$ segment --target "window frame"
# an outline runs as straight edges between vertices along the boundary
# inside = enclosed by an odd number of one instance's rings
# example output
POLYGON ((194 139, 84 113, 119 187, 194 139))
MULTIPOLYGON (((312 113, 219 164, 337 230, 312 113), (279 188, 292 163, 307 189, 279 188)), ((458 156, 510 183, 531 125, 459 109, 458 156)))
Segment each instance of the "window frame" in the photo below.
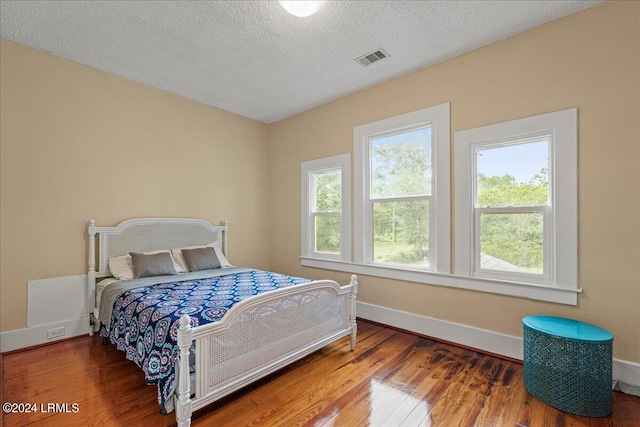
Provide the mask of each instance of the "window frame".
MULTIPOLYGON (((577 301, 578 284, 577 173, 577 110, 576 108, 455 132, 455 223, 456 230, 455 245, 455 276, 495 280, 517 284, 517 295, 536 299, 535 286, 541 286, 574 292, 558 293, 558 302, 575 305, 577 301), (479 232, 478 217, 480 213, 496 208, 479 208, 475 206, 476 199, 476 153, 479 148, 520 143, 545 137, 549 145, 549 207, 540 209, 547 218, 543 232, 546 249, 544 262, 547 269, 542 276, 523 273, 494 272, 479 268, 479 232)), ((501 210, 519 212, 532 211, 532 207, 501 208, 501 210)), ((480 290, 495 292, 494 287, 489 284, 480 286, 480 290)), ((502 293, 512 294, 507 285, 507 293, 503 286, 502 293)))
MULTIPOLYGON (((363 148, 358 142, 362 137, 364 125, 354 128, 354 161, 353 240, 344 240, 352 245, 354 255, 351 259, 342 251, 343 259, 321 259, 305 255, 305 243, 300 261, 302 266, 418 283, 433 286, 442 286, 577 306, 577 295, 583 291, 578 288, 577 233, 577 108, 560 113, 560 122, 569 121, 569 128, 560 124, 554 128, 557 123, 549 126, 533 126, 530 133, 554 129, 555 141, 569 140, 569 144, 558 144, 554 147, 553 162, 564 159, 567 169, 563 173, 559 184, 555 184, 561 191, 554 196, 561 219, 556 225, 565 221, 567 225, 555 230, 557 244, 551 250, 563 252, 568 267, 554 272, 557 283, 552 285, 474 276, 460 269, 459 251, 466 243, 459 241, 471 227, 471 215, 463 215, 464 199, 470 200, 470 185, 460 185, 468 182, 468 176, 461 174, 460 163, 469 165, 469 154, 460 153, 459 133, 456 133, 455 170, 451 171, 449 103, 446 103, 446 117, 438 116, 435 134, 443 137, 446 142, 432 148, 438 155, 436 166, 441 166, 438 174, 442 173, 437 194, 440 209, 438 227, 438 262, 437 271, 414 269, 397 264, 375 264, 363 262, 362 252, 363 232, 362 188, 364 181, 362 162, 364 157, 363 148), (455 239, 451 234, 451 209, 453 200, 456 207, 454 219, 456 226, 455 239), (451 243, 455 244, 456 273, 451 273, 451 243), (451 172, 455 178, 455 201, 451 197, 451 172)), ((500 124, 507 130, 506 135, 512 138, 523 133, 521 124, 535 119, 535 117, 500 124)), ((375 123, 394 126, 395 117, 375 123)), ((347 205, 343 203, 343 217, 351 220, 347 205)), ((483 135, 483 127, 460 132, 478 132, 483 135)), ((303 175, 303 190, 309 187, 303 175)), ((303 198, 303 212, 307 203, 306 194, 303 198)), ((343 185, 343 190, 351 190, 350 185, 343 185)), ((492 140, 488 136, 479 140, 492 140)))
POLYGON ((301 251, 302 257, 317 259, 339 261, 351 261, 351 157, 348 153, 330 157, 302 162, 301 167, 301 198, 302 202, 301 217, 301 251), (340 212, 316 212, 312 207, 315 203, 315 175, 329 172, 340 171, 341 175, 341 195, 342 207, 340 212), (338 254, 316 251, 316 218, 325 216, 340 217, 340 250, 338 254))
POLYGON ((450 221, 450 103, 445 103, 423 109, 359 126, 354 128, 354 208, 355 230, 354 243, 355 247, 354 256, 355 263, 374 267, 379 271, 380 267, 394 270, 449 274, 451 270, 450 254, 451 250, 450 221), (427 126, 431 128, 432 142, 431 152, 432 178, 432 193, 428 196, 430 213, 429 226, 430 268, 414 267, 407 265, 375 262, 373 258, 373 206, 374 200, 371 196, 371 171, 370 140, 419 129, 427 126))
POLYGON ((473 243, 472 276, 513 281, 522 281, 539 284, 552 285, 551 268, 553 257, 553 249, 552 240, 554 225, 550 214, 554 191, 553 144, 553 138, 549 136, 549 130, 527 134, 524 138, 508 137, 490 141, 483 141, 469 144, 472 155, 473 170, 471 172, 471 190, 473 218, 473 243), (478 196, 477 176, 478 178, 477 154, 480 149, 509 147, 542 141, 546 141, 548 157, 548 196, 546 205, 483 207, 477 206, 478 196), (543 273, 539 275, 520 272, 515 273, 485 269, 481 269, 481 251, 480 247, 481 227, 481 214, 486 213, 490 214, 523 213, 535 213, 536 211, 542 213, 543 219, 543 273))

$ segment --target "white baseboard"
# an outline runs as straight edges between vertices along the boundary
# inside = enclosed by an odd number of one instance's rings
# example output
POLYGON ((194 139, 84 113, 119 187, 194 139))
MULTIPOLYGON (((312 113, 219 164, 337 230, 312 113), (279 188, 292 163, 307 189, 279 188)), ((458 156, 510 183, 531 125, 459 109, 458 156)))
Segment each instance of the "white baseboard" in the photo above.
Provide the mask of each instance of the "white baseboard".
POLYGON ((88 317, 83 318, 63 321, 16 330, 9 331, 0 333, 0 352, 5 352, 47 343, 54 342, 59 340, 81 335, 88 334, 89 329, 88 322, 88 317), (64 334, 55 338, 47 339, 47 331, 64 327, 64 334))
MULTIPOLYGON (((523 345, 522 338, 452 322, 361 302, 357 302, 357 316, 360 318, 395 327, 419 334, 450 342, 519 360, 523 359, 523 345)), ((640 386, 640 364, 613 358, 613 379, 634 386, 640 386)))
POLYGON ((613 379, 626 384, 638 387, 640 387, 640 364, 632 362, 617 359, 613 358, 613 379))

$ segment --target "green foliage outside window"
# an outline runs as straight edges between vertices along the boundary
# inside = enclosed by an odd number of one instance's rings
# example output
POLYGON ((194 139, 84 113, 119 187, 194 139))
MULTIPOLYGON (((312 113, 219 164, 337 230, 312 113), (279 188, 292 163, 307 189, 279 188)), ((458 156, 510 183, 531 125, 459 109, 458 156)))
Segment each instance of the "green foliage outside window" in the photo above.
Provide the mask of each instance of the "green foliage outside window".
MULTIPOLYGON (((537 211, 532 213, 506 213, 497 214, 489 213, 481 215, 481 252, 524 269, 533 273, 541 273, 543 269, 543 215, 537 211)), ((544 206, 548 204, 548 185, 547 170, 543 169, 528 182, 519 184, 512 175, 486 177, 482 174, 478 174, 478 194, 477 201, 479 207, 532 206, 544 206)))
MULTIPOLYGON (((316 205, 315 212, 341 212, 342 208, 342 197, 341 174, 339 171, 328 172, 315 174, 316 205)), ((340 218, 336 216, 318 216, 315 221, 316 239, 316 251, 328 253, 340 253, 340 218)))
MULTIPOLYGON (((395 136, 372 141, 372 198, 381 198, 373 203, 374 261, 405 264, 429 265, 429 196, 431 192, 431 166, 430 129, 426 128, 395 136), (385 201, 384 198, 409 198, 404 200, 385 201)), ((543 220, 541 212, 527 213, 485 213, 481 219, 481 252, 532 272, 541 273, 543 266, 543 220)), ((543 168, 527 182, 517 182, 512 175, 494 176, 478 175, 477 190, 477 207, 547 206, 549 190, 547 169, 543 168)), ((341 173, 335 171, 315 174, 316 212, 342 212, 341 173)), ((318 216, 316 220, 316 250, 331 253, 340 253, 340 217, 318 216)))
POLYGON ((377 200, 373 202, 373 219, 374 261, 380 262, 429 266, 429 198, 432 184, 431 145, 431 128, 427 127, 399 134, 371 140, 371 172, 372 198, 377 200), (384 200, 389 198, 409 198, 404 200, 384 200))

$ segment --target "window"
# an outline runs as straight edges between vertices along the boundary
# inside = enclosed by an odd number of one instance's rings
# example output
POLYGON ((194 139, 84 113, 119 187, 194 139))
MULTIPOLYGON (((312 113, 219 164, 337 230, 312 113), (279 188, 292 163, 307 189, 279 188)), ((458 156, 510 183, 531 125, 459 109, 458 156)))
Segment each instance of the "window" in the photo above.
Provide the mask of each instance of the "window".
POLYGON ((553 286, 565 289, 577 289, 577 109, 572 109, 459 132, 455 133, 456 193, 456 263, 456 275, 468 276, 529 284, 553 286))
POLYGON ((350 154, 345 154, 328 158, 310 161, 302 163, 302 257, 349 261, 351 257, 350 194, 350 154))
POLYGON ((460 288, 573 305, 577 305, 578 283, 577 232, 577 108, 458 132, 455 136, 455 274, 451 274, 451 259, 450 108, 448 103, 359 126, 354 128, 354 229, 351 235, 350 181, 349 154, 302 163, 302 248, 301 265, 427 284, 460 288))
POLYGON ((436 106, 354 128, 355 172, 355 203, 354 215, 356 227, 355 238, 355 262, 368 265, 415 270, 450 272, 449 167, 449 103, 436 106))
POLYGON ((549 165, 549 138, 544 136, 539 138, 535 138, 506 143, 489 143, 474 147, 473 154, 475 165, 472 183, 474 227, 474 275, 478 276, 522 278, 527 281, 549 282, 549 231, 550 196, 548 175, 549 165))

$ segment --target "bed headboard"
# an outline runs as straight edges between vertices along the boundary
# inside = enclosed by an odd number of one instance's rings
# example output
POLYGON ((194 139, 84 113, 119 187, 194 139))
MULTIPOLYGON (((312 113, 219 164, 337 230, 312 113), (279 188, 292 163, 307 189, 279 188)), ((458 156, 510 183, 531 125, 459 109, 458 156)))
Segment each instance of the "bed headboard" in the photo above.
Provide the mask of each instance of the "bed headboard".
POLYGON ((174 249, 183 247, 203 245, 216 241, 220 241, 224 255, 228 258, 228 221, 220 226, 215 226, 204 220, 187 218, 137 218, 124 221, 114 227, 97 227, 93 219, 89 220, 88 227, 89 242, 88 247, 88 268, 87 297, 89 313, 89 326, 90 336, 94 331, 94 324, 97 320, 98 316, 95 310, 95 297, 96 279, 111 276, 108 264, 109 258, 126 255, 130 252, 145 252, 166 249, 174 249))
POLYGON ((114 227, 97 227, 93 219, 88 223, 89 243, 88 270, 90 275, 94 271, 96 277, 106 277, 110 276, 108 265, 109 258, 125 255, 132 251, 137 252, 145 252, 164 249, 172 249, 189 246, 203 245, 216 241, 221 241, 223 252, 228 258, 228 245, 227 241, 228 221, 221 226, 215 226, 204 220, 185 218, 137 218, 125 221, 114 227), (99 241, 96 247, 96 235, 99 241))

